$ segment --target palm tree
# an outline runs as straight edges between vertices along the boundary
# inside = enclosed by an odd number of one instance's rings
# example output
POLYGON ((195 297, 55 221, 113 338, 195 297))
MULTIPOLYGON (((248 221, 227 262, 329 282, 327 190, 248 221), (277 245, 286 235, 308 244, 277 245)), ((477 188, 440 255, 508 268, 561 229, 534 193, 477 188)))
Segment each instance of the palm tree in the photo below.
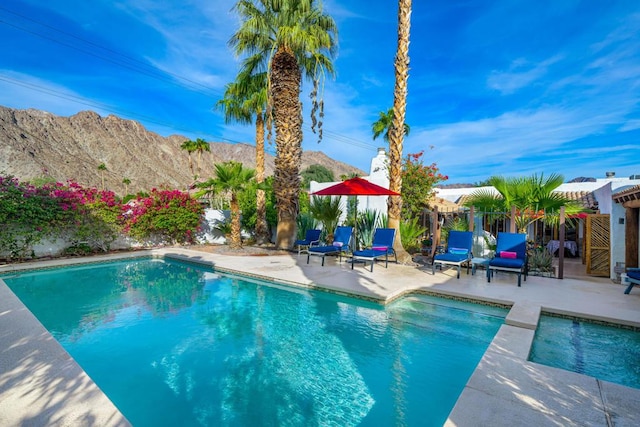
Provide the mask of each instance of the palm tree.
MULTIPOLYGON (((395 82, 392 125, 389 131, 389 168, 390 190, 401 193, 402 187, 402 161, 403 143, 405 132, 405 124, 407 89, 407 85, 409 69, 409 48, 410 18, 412 4, 411 0, 399 0, 398 19, 398 45, 394 64, 395 76, 395 82)), ((402 246, 400 228, 400 223, 402 207, 402 200, 400 196, 389 196, 388 201, 388 226, 397 230, 394 246, 400 262, 411 262, 411 257, 402 246)))
POLYGON ((102 189, 104 192, 105 188, 104 173, 107 169, 105 163, 101 163, 98 167, 99 172, 100 170, 101 176, 102 189))
POLYGON ((318 88, 325 75, 334 75, 331 60, 337 46, 336 38, 337 26, 331 17, 323 13, 321 5, 315 0, 241 0, 234 6, 242 21, 241 26, 229 41, 237 55, 249 54, 244 64, 246 70, 252 74, 267 71, 268 81, 267 123, 273 122, 275 126, 277 152, 275 161, 274 190, 277 201, 278 217, 276 244, 278 248, 292 248, 296 238, 296 220, 299 200, 302 129, 302 109, 300 99, 302 72, 313 81, 312 102, 312 129, 315 130, 316 120, 315 113, 320 110, 319 136, 322 136, 323 101, 318 101, 318 88))
MULTIPOLYGON (((389 143, 389 132, 391 128, 393 122, 394 114, 393 107, 386 112, 383 111, 379 113, 379 119, 373 123, 372 127, 373 137, 374 140, 382 134, 385 142, 389 143)), ((405 136, 409 135, 410 131, 410 126, 404 122, 404 134, 405 136)))
POLYGON ((202 190, 196 193, 196 197, 201 197, 206 194, 210 194, 218 192, 224 192, 229 194, 230 198, 231 229, 229 247, 235 249, 242 248, 240 215, 241 215, 239 202, 237 196, 238 193, 245 190, 255 178, 255 170, 249 168, 245 168, 240 162, 230 161, 214 165, 215 173, 216 177, 202 183, 196 185, 202 190))
POLYGON ((129 188, 130 183, 131 185, 131 181, 130 179, 125 177, 126 178, 123 178, 122 182, 125 186, 125 192, 124 196, 128 195, 129 193, 128 194, 129 188))
POLYGON ((490 177, 487 183, 495 188, 498 194, 488 190, 478 190, 471 194, 465 203, 465 206, 474 206, 484 211, 510 212, 512 206, 516 207, 516 217, 512 218, 519 232, 524 233, 530 224, 540 220, 548 224, 555 224, 558 220, 558 213, 561 206, 565 206, 566 215, 574 215, 585 210, 573 200, 567 198, 560 193, 553 191, 564 182, 564 176, 556 174, 551 175, 545 180, 543 173, 539 176, 507 178, 496 176, 490 177))
MULTIPOLYGON (((264 181, 265 169, 265 132, 264 113, 267 102, 267 72, 252 75, 245 70, 238 74, 236 80, 226 86, 223 99, 217 102, 216 106, 224 111, 226 124, 233 120, 243 123, 251 123, 252 117, 255 113, 256 141, 256 182, 261 185, 264 181)), ((266 203, 265 190, 258 188, 256 196, 256 222, 255 235, 257 244, 265 244, 269 242, 270 236, 269 229, 266 218, 266 203)))
POLYGON ((198 152, 198 174, 201 174, 202 154, 204 152, 210 152, 210 146, 208 142, 201 138, 197 138, 193 143, 193 151, 198 152))
POLYGON ((181 144, 180 148, 186 151, 187 151, 189 160, 189 166, 191 173, 192 176, 195 176, 193 166, 191 155, 194 151, 196 151, 195 145, 195 141, 190 140, 186 140, 181 144))
POLYGON ((332 196, 314 196, 310 205, 310 212, 314 218, 321 223, 324 231, 324 240, 331 243, 333 240, 333 235, 334 231, 338 225, 342 212, 340 207, 341 201, 341 196, 336 197, 332 196))

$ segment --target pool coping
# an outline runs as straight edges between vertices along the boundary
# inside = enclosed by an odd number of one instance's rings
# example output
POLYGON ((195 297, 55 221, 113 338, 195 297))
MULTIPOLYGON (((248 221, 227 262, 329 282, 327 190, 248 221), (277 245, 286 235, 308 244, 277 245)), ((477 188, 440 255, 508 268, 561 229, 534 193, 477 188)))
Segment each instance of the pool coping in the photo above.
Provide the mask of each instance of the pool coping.
MULTIPOLYGON (((471 295, 463 291, 421 286, 408 286, 387 292, 385 297, 377 293, 346 289, 338 283, 331 285, 313 283, 306 274, 292 279, 283 273, 279 277, 243 270, 221 256, 173 248, 94 257, 44 261, 0 266, 0 274, 35 268, 49 268, 72 264, 83 264, 144 257, 166 257, 211 266, 216 270, 260 279, 287 286, 326 291, 385 304, 408 294, 423 293, 512 306, 504 324, 492 341, 458 399, 445 425, 451 426, 472 425, 510 426, 517 425, 640 425, 640 415, 636 402, 640 401, 640 390, 602 381, 583 375, 527 361, 538 317, 542 311, 640 327, 640 321, 597 315, 540 304, 512 301, 503 297, 471 295)), ((0 424, 20 424, 28 420, 41 420, 50 425, 53 416, 62 425, 81 425, 89 417, 94 417, 102 425, 126 426, 128 421, 15 296, 6 298, 6 291, 14 295, 0 279, 0 321, 3 325, 0 345, 11 339, 15 340, 10 350, 26 351, 25 357, 16 357, 7 363, 4 356, 0 372, 0 424), (68 382, 68 398, 50 407, 43 407, 40 399, 34 399, 34 388, 43 395, 57 395, 56 389, 50 389, 53 383, 68 382), (34 351, 50 359, 50 365, 42 380, 40 371, 32 372, 31 358, 34 351), (21 383, 11 382, 17 373, 22 377, 21 383), (29 379, 34 374, 38 379, 29 379), (27 339, 18 340, 20 335, 27 339)), ((306 273, 320 266, 302 266, 306 273)), ((332 275, 332 268, 320 272, 332 275)))

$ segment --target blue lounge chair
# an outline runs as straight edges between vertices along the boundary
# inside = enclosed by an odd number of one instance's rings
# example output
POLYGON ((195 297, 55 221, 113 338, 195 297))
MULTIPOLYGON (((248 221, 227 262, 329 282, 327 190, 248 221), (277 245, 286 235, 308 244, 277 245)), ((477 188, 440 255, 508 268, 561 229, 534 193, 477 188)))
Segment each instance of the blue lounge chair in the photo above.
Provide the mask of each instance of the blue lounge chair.
POLYGON ((301 240, 295 240, 297 241, 293 244, 298 247, 298 256, 302 252, 307 252, 310 246, 319 245, 321 230, 317 229, 310 229, 306 231, 305 238, 301 240))
POLYGON ((640 268, 628 268, 626 273, 628 277, 629 282, 628 286, 624 292, 624 294, 629 294, 634 285, 640 285, 640 268))
POLYGON ((493 271, 503 271, 516 273, 518 276, 518 286, 521 287, 521 277, 524 273, 524 280, 526 281, 528 271, 527 264, 526 239, 526 234, 522 233, 510 233, 503 232, 498 233, 495 257, 490 261, 487 270, 487 281, 490 282, 493 271))
POLYGON ((462 265, 466 263, 467 271, 467 275, 469 272, 470 262, 472 258, 473 233, 468 231, 462 231, 450 230, 448 236, 446 253, 435 255, 432 264, 432 274, 435 274, 436 267, 440 266, 441 271, 443 265, 452 265, 457 267, 457 277, 459 280, 462 265))
POLYGON ((352 255, 352 269, 356 261, 363 261, 365 266, 367 262, 371 262, 371 271, 373 271, 373 266, 376 259, 380 259, 384 257, 386 269, 388 266, 389 255, 393 255, 397 264, 397 256, 393 246, 396 230, 391 228, 377 228, 374 233, 372 245, 369 249, 354 251, 352 255))
POLYGON ((313 246, 308 248, 307 255, 307 265, 311 255, 322 257, 322 266, 324 266, 325 255, 333 255, 337 254, 341 260, 341 253, 348 252, 353 232, 353 227, 347 226, 338 226, 334 234, 334 239, 332 245, 320 246, 313 246))

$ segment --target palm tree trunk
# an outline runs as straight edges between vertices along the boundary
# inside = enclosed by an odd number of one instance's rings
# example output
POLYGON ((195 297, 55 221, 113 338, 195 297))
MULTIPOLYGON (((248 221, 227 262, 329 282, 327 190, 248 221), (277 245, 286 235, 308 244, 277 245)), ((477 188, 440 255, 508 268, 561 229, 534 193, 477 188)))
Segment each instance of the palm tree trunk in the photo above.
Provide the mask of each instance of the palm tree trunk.
MULTIPOLYGON (((256 199, 256 228, 255 232, 257 244, 261 245, 269 242, 270 236, 268 225, 266 219, 266 199, 264 190, 258 189, 256 199)), ((264 127, 264 118, 262 112, 258 112, 256 116, 256 181, 259 185, 264 182, 264 164, 265 162, 264 141, 265 132, 264 127)))
POLYGON ((296 59, 288 48, 279 47, 272 60, 270 79, 270 95, 272 100, 274 121, 276 130, 276 146, 277 152, 275 160, 274 189, 278 211, 278 217, 276 247, 282 249, 291 249, 295 242, 299 201, 302 130, 302 109, 299 97, 300 93, 301 73, 296 59))
MULTIPOLYGON (((389 138, 389 164, 390 190, 398 192, 402 191, 402 157, 406 108, 407 86, 409 66, 409 43, 411 7, 411 0, 399 0, 398 21, 398 44, 394 67, 395 71, 394 103, 393 107, 394 115, 389 138)), ((398 255, 399 262, 406 263, 411 262, 411 256, 403 249, 399 229, 401 216, 402 200, 400 196, 391 196, 388 200, 388 216, 389 226, 397 230, 394 248, 398 255)))
POLYGON ((232 193, 231 198, 230 204, 231 224, 231 233, 230 238, 229 247, 233 249, 238 249, 242 247, 241 234, 240 207, 236 195, 232 193))

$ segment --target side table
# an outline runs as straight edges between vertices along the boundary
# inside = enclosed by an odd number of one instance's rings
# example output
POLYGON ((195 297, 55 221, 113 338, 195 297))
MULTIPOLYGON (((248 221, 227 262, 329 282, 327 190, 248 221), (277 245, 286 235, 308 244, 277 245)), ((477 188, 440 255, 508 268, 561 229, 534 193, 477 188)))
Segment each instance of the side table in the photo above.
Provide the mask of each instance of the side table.
POLYGON ((490 260, 489 258, 485 258, 475 257, 471 259, 472 271, 472 275, 475 275, 476 269, 478 265, 483 265, 485 269, 488 268, 488 267, 490 260))

